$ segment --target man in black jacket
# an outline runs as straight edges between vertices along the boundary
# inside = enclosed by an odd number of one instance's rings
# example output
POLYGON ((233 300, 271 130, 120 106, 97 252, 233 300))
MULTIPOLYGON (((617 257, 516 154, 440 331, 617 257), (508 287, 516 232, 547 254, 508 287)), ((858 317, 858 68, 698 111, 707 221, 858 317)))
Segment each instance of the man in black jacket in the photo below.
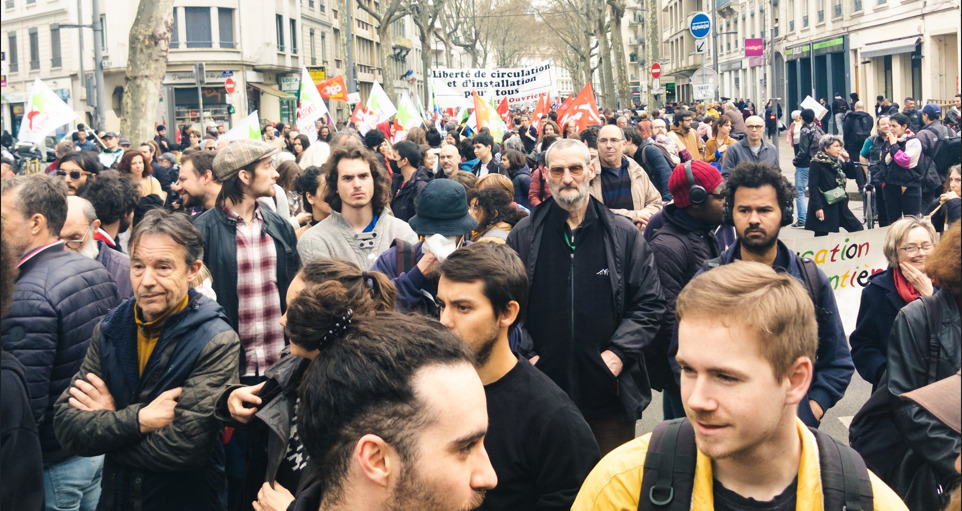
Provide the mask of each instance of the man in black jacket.
POLYGON ((17 280, 11 307, 0 328, 3 350, 13 354, 24 367, 32 412, 39 427, 44 466, 44 479, 51 482, 45 488, 46 502, 55 502, 66 508, 94 509, 98 501, 102 457, 84 458, 73 456, 65 451, 55 437, 53 423, 53 403, 68 386, 70 379, 80 366, 89 343, 94 326, 120 299, 112 278, 100 263, 64 249, 64 244, 58 238, 67 214, 67 187, 62 181, 43 175, 28 176, 17 176, 4 179, 2 185, 3 238, 17 258, 20 274, 17 280))
POLYGON ((666 300, 666 310, 654 348, 646 351, 646 364, 649 369, 649 381, 663 390, 663 411, 666 420, 685 416, 680 394, 679 370, 674 358, 677 348, 677 326, 675 316, 675 302, 679 293, 701 268, 705 261, 720 256, 720 248, 713 231, 721 224, 724 201, 723 191, 724 183, 720 172, 711 165, 700 161, 693 161, 689 165, 681 164, 674 169, 668 184, 675 202, 666 207, 663 214, 664 224, 651 239, 650 244, 656 260, 662 289, 666 300))
POLYGON ((650 401, 650 389, 639 354, 655 338, 665 307, 652 254, 640 231, 627 218, 615 215, 589 194, 590 182, 594 177, 588 148, 578 140, 566 139, 554 143, 546 154, 548 183, 554 197, 514 227, 506 242, 518 252, 527 269, 531 295, 527 327, 533 341, 536 365, 572 398, 589 423, 603 454, 634 437, 635 422, 650 401))
POLYGON ((105 455, 100 509, 187 510, 221 509, 225 491, 221 426, 213 414, 215 398, 223 387, 237 379, 238 339, 218 304, 189 288, 201 267, 202 238, 185 215, 154 208, 137 225, 131 237, 131 278, 135 295, 108 314, 95 330, 83 363, 73 377, 73 386, 58 397, 55 409, 54 430, 66 449, 82 455, 105 455))
POLYGON ((906 115, 909 120, 909 127, 913 134, 918 134, 924 126, 920 111, 916 109, 915 101, 914 98, 906 97, 904 101, 902 114, 906 115))
POLYGON ((426 169, 422 167, 423 156, 419 147, 413 142, 404 140, 394 145, 394 153, 389 159, 393 173, 391 209, 395 217, 408 222, 415 214, 415 204, 421 192, 430 181, 431 177, 426 169))
POLYGON ((528 285, 525 268, 515 252, 499 243, 476 243, 453 252, 441 265, 438 298, 441 308, 440 322, 468 345, 475 354, 475 365, 484 387, 489 415, 488 429, 484 444, 498 479, 498 487, 488 492, 481 510, 569 510, 585 478, 600 457, 597 444, 588 425, 570 398, 553 382, 525 359, 514 354, 509 345, 509 331, 520 319, 527 303, 528 285))

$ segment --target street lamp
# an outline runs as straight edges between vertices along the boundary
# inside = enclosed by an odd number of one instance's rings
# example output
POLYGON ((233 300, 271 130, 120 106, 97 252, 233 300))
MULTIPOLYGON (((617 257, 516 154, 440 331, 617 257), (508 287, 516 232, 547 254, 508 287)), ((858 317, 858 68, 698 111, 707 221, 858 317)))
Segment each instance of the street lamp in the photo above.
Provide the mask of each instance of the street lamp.
MULTIPOLYGON (((99 15, 99 0, 92 0, 92 24, 88 25, 80 24, 52 24, 50 28, 92 28, 94 33, 94 73, 96 88, 96 102, 94 110, 94 126, 98 129, 105 129, 105 103, 103 69, 102 62, 102 35, 103 31, 99 15)), ((80 66, 81 84, 85 86, 85 78, 83 70, 83 47, 82 43, 83 37, 81 33, 79 46, 80 54, 80 66)), ((78 0, 78 19, 82 14, 80 0, 78 0)))

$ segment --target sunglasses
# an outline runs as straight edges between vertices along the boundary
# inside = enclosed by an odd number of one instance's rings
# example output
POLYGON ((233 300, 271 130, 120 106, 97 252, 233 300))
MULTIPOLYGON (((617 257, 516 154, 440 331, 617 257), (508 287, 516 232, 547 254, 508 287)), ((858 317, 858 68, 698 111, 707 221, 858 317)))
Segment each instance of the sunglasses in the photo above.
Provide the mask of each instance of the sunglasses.
POLYGON ((61 170, 57 170, 56 173, 57 176, 62 177, 69 176, 70 179, 75 180, 79 180, 82 176, 91 174, 91 172, 74 170, 69 172, 61 170))

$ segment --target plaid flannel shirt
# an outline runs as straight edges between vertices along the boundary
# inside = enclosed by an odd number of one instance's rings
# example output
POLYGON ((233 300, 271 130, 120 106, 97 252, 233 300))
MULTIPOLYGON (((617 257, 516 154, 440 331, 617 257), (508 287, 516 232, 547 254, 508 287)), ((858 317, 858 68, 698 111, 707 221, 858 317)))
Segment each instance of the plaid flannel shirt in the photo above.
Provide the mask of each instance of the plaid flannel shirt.
POLYGON ((250 225, 226 205, 222 208, 225 215, 236 224, 237 262, 238 332, 242 347, 245 351, 246 365, 241 376, 263 375, 269 367, 278 361, 285 346, 284 330, 278 322, 281 316, 280 298, 276 281, 277 255, 273 239, 262 231, 264 221, 259 205, 255 203, 254 215, 250 225))

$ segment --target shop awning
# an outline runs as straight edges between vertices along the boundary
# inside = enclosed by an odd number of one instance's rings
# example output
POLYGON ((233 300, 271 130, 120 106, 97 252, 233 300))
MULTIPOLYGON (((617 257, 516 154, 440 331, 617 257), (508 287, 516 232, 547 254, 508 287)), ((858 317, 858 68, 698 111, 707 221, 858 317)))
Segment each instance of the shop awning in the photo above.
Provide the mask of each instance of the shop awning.
POLYGON ((861 58, 869 58, 906 53, 910 53, 914 51, 921 38, 918 36, 910 37, 889 41, 867 44, 861 49, 861 58))
POLYGON ((265 93, 275 96, 282 99, 293 99, 297 98, 294 95, 286 93, 274 87, 268 85, 251 82, 247 82, 252 86, 260 90, 265 93))

